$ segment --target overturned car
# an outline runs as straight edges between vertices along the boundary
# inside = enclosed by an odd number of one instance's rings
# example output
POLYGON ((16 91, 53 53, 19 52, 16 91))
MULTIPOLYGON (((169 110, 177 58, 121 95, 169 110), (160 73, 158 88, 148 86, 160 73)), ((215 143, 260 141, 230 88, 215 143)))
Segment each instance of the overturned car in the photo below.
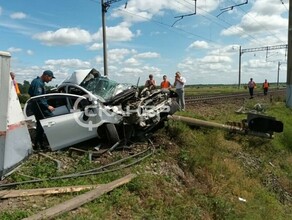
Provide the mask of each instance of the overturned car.
POLYGON ((51 105, 55 107, 53 115, 49 116, 41 112, 41 117, 40 122, 45 132, 51 150, 58 150, 89 139, 96 137, 104 140, 108 143, 113 144, 118 142, 123 139, 130 140, 141 140, 148 134, 162 127, 168 116, 174 113, 178 110, 178 103, 172 98, 177 95, 172 91, 166 90, 140 91, 138 87, 133 85, 118 83, 103 76, 95 69, 76 71, 59 85, 53 93, 37 96, 29 99, 25 105, 24 110, 25 115, 29 117, 34 114, 32 108, 37 108, 41 111, 41 107, 37 104, 44 99, 51 105))

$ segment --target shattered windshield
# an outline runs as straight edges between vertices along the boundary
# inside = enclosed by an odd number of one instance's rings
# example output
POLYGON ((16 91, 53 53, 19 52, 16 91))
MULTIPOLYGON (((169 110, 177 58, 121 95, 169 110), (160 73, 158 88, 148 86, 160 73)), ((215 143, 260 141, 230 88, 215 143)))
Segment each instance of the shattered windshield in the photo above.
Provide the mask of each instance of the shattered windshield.
POLYGON ((105 77, 99 75, 89 74, 89 76, 79 85, 89 91, 95 95, 102 97, 105 101, 109 100, 119 93, 132 86, 128 84, 120 84, 116 82, 105 77))

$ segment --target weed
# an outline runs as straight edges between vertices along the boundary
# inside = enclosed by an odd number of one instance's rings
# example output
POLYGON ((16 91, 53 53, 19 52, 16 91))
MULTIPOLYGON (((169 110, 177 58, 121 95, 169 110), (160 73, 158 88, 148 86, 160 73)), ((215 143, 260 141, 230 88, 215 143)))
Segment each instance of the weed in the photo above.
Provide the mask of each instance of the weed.
POLYGON ((5 211, 1 213, 0 214, 0 219, 3 220, 9 220, 18 219, 22 219, 26 217, 28 217, 29 212, 22 210, 14 210, 12 211, 5 211))

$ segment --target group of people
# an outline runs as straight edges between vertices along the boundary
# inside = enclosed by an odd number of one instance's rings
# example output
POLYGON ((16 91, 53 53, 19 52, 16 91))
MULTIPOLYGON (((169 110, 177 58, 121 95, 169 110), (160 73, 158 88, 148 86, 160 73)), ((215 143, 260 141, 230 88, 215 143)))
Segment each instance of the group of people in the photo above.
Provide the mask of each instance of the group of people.
MULTIPOLYGON (((250 82, 249 80, 247 87, 248 86, 250 97, 251 100, 253 97, 255 87, 256 89, 256 84, 254 80, 252 79, 254 78, 250 78, 250 82)), ((269 85, 269 84, 266 78, 264 82, 262 85, 263 91, 265 96, 266 94, 267 96, 269 85)))
MULTIPOLYGON (((160 88, 163 89, 170 89, 173 87, 176 89, 176 92, 178 96, 177 99, 177 101, 179 105, 181 111, 184 111, 185 109, 185 98, 184 89, 186 82, 185 76, 184 78, 178 70, 175 74, 175 80, 173 84, 173 86, 172 85, 168 80, 166 75, 163 75, 163 80, 160 84, 160 88)), ((157 85, 152 74, 151 75, 150 73, 148 81, 147 79, 145 83, 145 88, 147 88, 150 90, 155 89, 157 85)))

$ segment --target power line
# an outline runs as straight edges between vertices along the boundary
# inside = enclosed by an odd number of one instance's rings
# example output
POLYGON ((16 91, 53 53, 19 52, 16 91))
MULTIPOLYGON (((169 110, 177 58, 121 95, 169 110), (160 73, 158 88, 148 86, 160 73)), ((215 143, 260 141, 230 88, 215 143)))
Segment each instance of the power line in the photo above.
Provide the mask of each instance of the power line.
POLYGON ((174 24, 178 22, 178 21, 183 19, 184 17, 196 15, 197 1, 198 0, 194 0, 195 2, 195 11, 192 13, 182 15, 173 17, 175 18, 179 18, 179 19, 175 21, 172 25, 173 27, 174 25, 174 24))
MULTIPOLYGON (((251 14, 245 11, 245 10, 240 7, 239 9, 245 13, 245 15, 249 16, 251 18, 257 23, 260 25, 261 25, 256 19, 256 18, 250 15, 251 14)), ((284 42, 277 36, 276 35, 265 28, 264 28, 269 34, 270 32, 270 36, 273 36, 279 40, 280 42, 284 43, 286 42, 284 42)), ((234 3, 234 1, 233 0, 229 0, 229 1, 234 3)), ((283 0, 279 0, 281 1, 283 0)))
POLYGON ((218 17, 222 14, 228 11, 232 10, 236 7, 238 7, 245 4, 248 4, 248 0, 247 0, 243 3, 237 4, 224 8, 220 9, 222 12, 217 15, 216 17, 218 17))
POLYGON ((284 0, 280 0, 280 1, 284 7, 285 7, 288 12, 289 10, 288 9, 283 1, 284 0))
POLYGON ((173 27, 173 26, 157 20, 153 19, 154 18, 150 19, 149 18, 139 15, 135 14, 124 9, 117 9, 119 10, 129 14, 133 16, 139 17, 149 21, 162 26, 163 27, 167 27, 169 31, 170 30, 174 29, 188 34, 205 40, 210 42, 217 43, 213 41, 204 37, 193 33, 182 29, 181 28, 173 27))
MULTIPOLYGON (((224 26, 217 22, 201 14, 197 14, 205 18, 219 26, 224 27, 222 28, 226 29, 230 27, 233 27, 239 31, 243 34, 258 42, 262 44, 266 42, 262 42, 257 39, 245 31, 241 29, 240 29, 236 26, 233 25, 226 21, 211 14, 207 11, 202 8, 201 8, 197 6, 197 9, 204 11, 204 12, 217 20, 219 20, 223 22, 228 25, 228 27, 224 26)), ((184 6, 189 9, 190 8, 186 5, 181 3, 176 0, 176 2, 184 6)), ((188 1, 184 0, 183 1, 189 5, 191 5, 188 1)), ((235 31, 231 30, 231 31, 235 33, 235 31)))

